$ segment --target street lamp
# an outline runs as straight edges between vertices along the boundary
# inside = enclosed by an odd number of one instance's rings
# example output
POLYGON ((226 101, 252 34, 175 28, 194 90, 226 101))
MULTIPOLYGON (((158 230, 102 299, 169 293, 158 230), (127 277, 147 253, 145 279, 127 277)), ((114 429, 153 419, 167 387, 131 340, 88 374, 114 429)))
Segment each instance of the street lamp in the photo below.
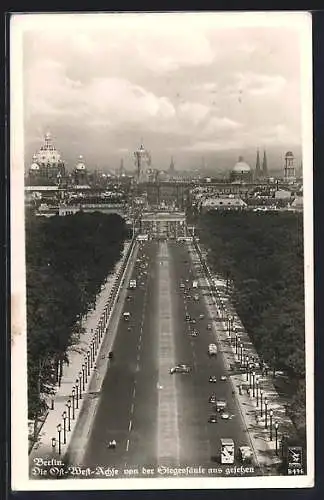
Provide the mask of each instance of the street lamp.
POLYGON ((243 343, 240 343, 240 361, 242 365, 243 363, 243 343))
POLYGON ((252 373, 253 380, 251 381, 253 382, 252 385, 252 392, 254 398, 255 396, 255 378, 256 374, 254 370, 252 373))
POLYGON ((275 452, 277 456, 278 454, 278 426, 279 426, 278 422, 275 422, 274 426, 275 428, 275 452))
POLYGON ((265 404, 265 427, 267 430, 268 426, 267 420, 268 412, 268 401, 266 397, 264 402, 265 404))
POLYGON ((63 421, 63 444, 66 444, 66 424, 67 414, 65 410, 62 415, 63 421))
POLYGON ((82 364, 82 381, 83 391, 85 391, 85 366, 86 365, 82 364))
POLYGON ((246 379, 248 382, 249 378, 249 356, 246 356, 246 371, 247 369, 246 374, 246 379))
POLYGON ((251 390, 252 388, 252 364, 249 364, 249 386, 251 390))
POLYGON ((75 387, 73 387, 72 390, 72 418, 74 421, 75 417, 75 387))
POLYGON ((61 424, 59 424, 57 425, 58 437, 58 452, 60 456, 61 453, 61 433, 62 427, 61 429, 61 424))
POLYGON ((86 355, 84 359, 85 373, 85 381, 87 384, 88 376, 88 369, 87 360, 88 362, 86 355))
POLYGON ((272 430, 272 426, 273 414, 273 410, 271 409, 269 413, 270 417, 270 440, 271 442, 273 437, 272 430))
POLYGON ((262 419, 263 416, 263 391, 264 390, 260 389, 260 401, 261 409, 260 413, 262 419))
POLYGON ((70 398, 67 402, 66 407, 67 405, 68 411, 68 431, 71 431, 71 426, 70 428, 71 420, 71 401, 70 398))
POLYGON ((78 404, 79 396, 79 379, 76 379, 75 386, 76 384, 76 409, 80 408, 79 407, 79 402, 78 404))
POLYGON ((82 399, 82 371, 79 371, 79 398, 82 399))
POLYGON ((257 404, 257 408, 259 405, 259 381, 257 378, 256 383, 256 392, 257 404))
POLYGON ((53 453, 54 453, 56 445, 56 439, 54 436, 51 440, 52 449, 53 453))
MULTIPOLYGON (((87 357, 88 363, 87 362, 88 366, 88 376, 90 376, 90 352, 88 349, 87 353, 87 357)), ((91 363, 91 368, 92 366, 92 361, 91 363)))

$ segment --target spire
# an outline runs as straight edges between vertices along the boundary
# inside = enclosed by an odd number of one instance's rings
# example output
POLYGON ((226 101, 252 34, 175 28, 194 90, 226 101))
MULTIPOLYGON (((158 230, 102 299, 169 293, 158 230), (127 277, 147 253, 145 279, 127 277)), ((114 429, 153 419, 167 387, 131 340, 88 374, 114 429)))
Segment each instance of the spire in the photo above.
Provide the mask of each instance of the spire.
POLYGON ((256 165, 255 169, 255 173, 256 179, 259 179, 261 175, 260 157, 259 150, 260 149, 257 149, 256 165))
POLYGON ((263 177, 268 177, 268 171, 267 162, 266 151, 264 150, 262 166, 262 171, 263 177))
POLYGON ((171 160, 169 169, 170 173, 173 173, 175 171, 175 167, 174 163, 173 156, 171 156, 171 160))

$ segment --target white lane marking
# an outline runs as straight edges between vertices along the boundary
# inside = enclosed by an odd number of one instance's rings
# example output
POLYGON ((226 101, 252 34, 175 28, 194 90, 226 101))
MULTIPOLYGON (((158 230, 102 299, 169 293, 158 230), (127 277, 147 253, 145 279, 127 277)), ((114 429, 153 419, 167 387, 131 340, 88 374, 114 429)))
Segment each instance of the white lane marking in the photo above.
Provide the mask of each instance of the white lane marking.
POLYGON ((127 452, 129 448, 129 439, 127 439, 126 450, 127 452))
POLYGON ((136 389, 134 386, 132 397, 135 398, 136 390, 136 389))
POLYGON ((142 335, 140 335, 139 339, 140 343, 142 339, 142 335))
POLYGON ((140 350, 141 350, 141 344, 138 344, 137 349, 140 350))
POLYGON ((137 357, 137 361, 141 360, 140 359, 140 355, 138 353, 137 357))
POLYGON ((130 420, 129 423, 128 431, 130 432, 132 428, 132 420, 130 420))
POLYGON ((130 413, 131 411, 131 415, 134 411, 134 403, 132 403, 130 413))
MULTIPOLYGON (((157 445, 157 457, 159 463, 170 463, 170 460, 179 464, 180 452, 179 432, 178 423, 178 412, 176 386, 176 377, 169 374, 169 369, 175 362, 175 354, 174 335, 171 293, 170 287, 171 287, 169 263, 169 259, 166 257, 164 266, 159 271, 158 285, 159 295, 159 309, 158 320, 159 342, 158 352, 159 368, 159 385, 163 387, 163 391, 159 391, 158 396, 158 422, 157 445)), ((160 255, 168 257, 168 248, 166 244, 162 244, 160 248, 160 255)))

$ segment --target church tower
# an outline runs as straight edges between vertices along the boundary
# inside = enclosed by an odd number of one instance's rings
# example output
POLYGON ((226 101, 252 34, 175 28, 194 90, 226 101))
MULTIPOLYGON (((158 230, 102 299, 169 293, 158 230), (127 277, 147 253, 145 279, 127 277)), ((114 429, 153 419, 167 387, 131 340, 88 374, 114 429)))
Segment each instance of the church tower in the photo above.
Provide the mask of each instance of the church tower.
POLYGON ((261 176, 261 170, 260 159, 259 148, 257 151, 256 163, 255 172, 255 180, 260 180, 261 176))
POLYGON ((268 169, 267 162, 266 151, 264 150, 262 166, 262 175, 264 179, 268 178, 268 169))
POLYGON ((169 174, 171 180, 174 176, 175 172, 175 166, 173 158, 173 157, 172 155, 169 169, 169 174))

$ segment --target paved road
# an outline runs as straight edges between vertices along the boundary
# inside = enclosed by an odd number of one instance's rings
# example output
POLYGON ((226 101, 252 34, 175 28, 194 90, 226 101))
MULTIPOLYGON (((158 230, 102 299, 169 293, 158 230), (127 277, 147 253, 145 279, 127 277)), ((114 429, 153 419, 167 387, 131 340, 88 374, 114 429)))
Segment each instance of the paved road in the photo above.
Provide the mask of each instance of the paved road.
POLYGON ((121 318, 114 347, 115 358, 108 368, 102 389, 101 398, 85 452, 82 465, 92 467, 101 466, 119 469, 119 478, 125 469, 132 469, 130 477, 142 476, 142 465, 147 469, 153 469, 162 464, 171 466, 202 466, 208 468, 219 468, 220 438, 233 438, 237 446, 248 444, 248 438, 233 396, 230 381, 209 383, 209 375, 216 375, 217 379, 225 373, 222 356, 208 357, 208 344, 214 341, 213 333, 206 328, 209 320, 203 296, 204 290, 198 289, 199 301, 193 299, 192 281, 199 271, 192 263, 186 243, 148 241, 142 243, 132 277, 138 281, 137 289, 129 292, 130 300, 126 300, 124 310, 132 313, 129 324, 121 318), (212 392, 227 399, 230 413, 234 415, 230 421, 219 420, 216 424, 208 423, 208 417, 213 411, 208 399, 212 392), (167 372, 173 363, 188 363, 192 368, 192 373, 171 375, 167 372), (106 443, 113 438, 118 442, 117 450, 109 450, 106 443), (192 325, 184 321, 187 313, 196 319, 196 324, 192 325), (200 332, 197 337, 190 337, 193 326, 200 332), (184 283, 189 290, 180 289, 180 282, 184 283), (205 319, 199 319, 199 314, 205 314, 205 319))

